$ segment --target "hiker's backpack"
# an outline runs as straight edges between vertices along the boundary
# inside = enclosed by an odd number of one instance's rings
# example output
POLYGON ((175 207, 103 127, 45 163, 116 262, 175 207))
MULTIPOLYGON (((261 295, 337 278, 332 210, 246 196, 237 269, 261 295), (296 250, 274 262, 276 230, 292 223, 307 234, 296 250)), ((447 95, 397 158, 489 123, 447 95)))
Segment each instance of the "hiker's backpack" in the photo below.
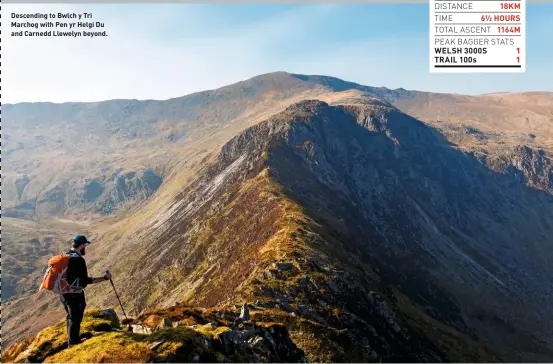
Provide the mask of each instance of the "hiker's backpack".
POLYGON ((79 293, 83 291, 83 288, 79 286, 79 278, 77 278, 72 282, 68 282, 68 265, 71 258, 79 256, 77 254, 67 253, 63 253, 50 258, 47 268, 40 287, 39 292, 44 289, 53 293, 62 295, 68 293, 79 293))

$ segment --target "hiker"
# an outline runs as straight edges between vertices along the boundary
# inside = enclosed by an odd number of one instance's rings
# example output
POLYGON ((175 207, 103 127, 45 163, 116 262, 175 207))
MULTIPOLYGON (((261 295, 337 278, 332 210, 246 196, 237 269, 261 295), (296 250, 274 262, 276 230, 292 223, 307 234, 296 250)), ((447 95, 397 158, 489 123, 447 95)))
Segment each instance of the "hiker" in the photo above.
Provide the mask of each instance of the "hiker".
POLYGON ((73 238, 72 248, 66 254, 71 255, 67 264, 67 282, 71 282, 70 284, 69 293, 65 293, 61 296, 61 300, 67 313, 66 319, 67 323, 68 347, 80 343, 80 327, 86 305, 84 289, 88 284, 93 284, 111 280, 111 274, 108 270, 103 277, 89 277, 88 274, 86 263, 83 257, 86 252, 86 246, 91 244, 84 235, 78 235, 73 238))

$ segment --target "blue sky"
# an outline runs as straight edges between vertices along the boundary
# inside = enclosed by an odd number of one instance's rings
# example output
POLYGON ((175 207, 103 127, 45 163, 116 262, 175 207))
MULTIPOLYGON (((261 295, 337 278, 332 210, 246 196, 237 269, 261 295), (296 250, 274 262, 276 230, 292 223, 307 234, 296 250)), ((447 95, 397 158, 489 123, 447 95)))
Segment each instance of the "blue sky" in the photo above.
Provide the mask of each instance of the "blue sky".
POLYGON ((268 72, 285 71, 297 73, 330 75, 366 85, 469 94, 512 91, 553 91, 553 4, 527 4, 527 72, 523 74, 429 74, 428 69, 428 36, 429 12, 427 4, 261 5, 172 4, 86 5, 54 4, 50 5, 4 5, 4 14, 11 12, 93 12, 94 21, 104 22, 110 37, 93 39, 41 38, 9 38, 9 22, 3 22, 2 29, 8 36, 3 44, 4 102, 37 101, 93 101, 117 98, 160 99, 181 96, 192 92, 215 88, 268 72))

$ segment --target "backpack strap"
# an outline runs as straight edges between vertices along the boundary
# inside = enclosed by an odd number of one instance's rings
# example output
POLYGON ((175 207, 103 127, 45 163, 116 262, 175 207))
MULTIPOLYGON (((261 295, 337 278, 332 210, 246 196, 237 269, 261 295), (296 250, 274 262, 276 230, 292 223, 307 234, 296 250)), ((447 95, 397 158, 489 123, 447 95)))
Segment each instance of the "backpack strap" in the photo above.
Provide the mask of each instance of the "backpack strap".
MULTIPOLYGON (((80 280, 78 277, 72 282, 67 282, 69 286, 68 288, 69 290, 68 294, 69 293, 81 293, 85 290, 80 285, 80 280)), ((69 251, 64 254, 68 255, 71 258, 77 258, 84 259, 81 254, 75 251, 69 251)))

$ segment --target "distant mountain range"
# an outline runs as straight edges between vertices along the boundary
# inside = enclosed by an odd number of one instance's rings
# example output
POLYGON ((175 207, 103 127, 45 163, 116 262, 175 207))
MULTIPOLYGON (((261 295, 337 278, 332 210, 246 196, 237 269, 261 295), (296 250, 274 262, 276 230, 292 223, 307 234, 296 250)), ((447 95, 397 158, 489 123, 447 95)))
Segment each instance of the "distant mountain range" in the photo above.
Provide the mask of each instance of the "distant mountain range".
MULTIPOLYGON (((13 240, 4 242, 10 299, 4 324, 7 341, 31 334, 63 317, 59 310, 42 320, 41 315, 59 304, 30 294, 46 258, 60 246, 49 242, 80 227, 97 242, 87 255, 92 271, 110 268, 132 315, 147 317, 148 310, 174 307, 175 303, 229 310, 246 301, 254 304, 254 315, 285 324, 293 341, 309 361, 550 361, 553 357, 551 296, 553 263, 553 93, 543 92, 470 96, 368 87, 326 76, 305 76, 281 72, 264 75, 222 88, 164 101, 115 100, 96 103, 39 103, 4 105, 4 216, 9 217, 5 226, 13 240), (38 269, 23 272, 21 255, 38 269), (44 225, 60 227, 44 234, 44 225)), ((97 286, 88 288, 89 305, 104 308, 116 305, 109 287, 97 286)))

